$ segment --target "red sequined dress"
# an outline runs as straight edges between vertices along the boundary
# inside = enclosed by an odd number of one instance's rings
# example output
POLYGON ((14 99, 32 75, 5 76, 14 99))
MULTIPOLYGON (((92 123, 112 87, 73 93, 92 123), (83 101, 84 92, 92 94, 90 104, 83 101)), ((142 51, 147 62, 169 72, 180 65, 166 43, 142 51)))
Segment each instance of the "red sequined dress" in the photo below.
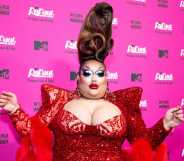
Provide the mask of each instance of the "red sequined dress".
POLYGON ((22 139, 21 147, 17 153, 17 161, 44 161, 48 160, 57 161, 123 161, 127 160, 121 147, 122 144, 126 138, 131 144, 140 138, 145 138, 150 144, 152 149, 156 149, 170 132, 164 129, 163 124, 163 120, 161 119, 151 128, 146 128, 143 119, 142 121, 139 105, 142 93, 142 89, 138 87, 123 89, 106 94, 104 98, 117 106, 121 110, 121 114, 105 121, 103 123, 95 125, 90 125, 83 123, 80 119, 70 112, 63 109, 64 105, 71 100, 79 97, 75 91, 68 91, 48 84, 44 84, 41 89, 42 97, 42 105, 40 110, 34 117, 30 117, 20 108, 14 113, 10 117, 22 139), (51 130, 54 137, 49 134, 51 130))

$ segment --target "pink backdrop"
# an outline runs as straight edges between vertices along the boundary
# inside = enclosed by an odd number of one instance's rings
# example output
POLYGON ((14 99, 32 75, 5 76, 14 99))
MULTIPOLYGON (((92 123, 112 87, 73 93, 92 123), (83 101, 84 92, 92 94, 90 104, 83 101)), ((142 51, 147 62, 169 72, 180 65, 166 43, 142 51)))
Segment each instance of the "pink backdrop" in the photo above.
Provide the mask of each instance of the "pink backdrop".
MULTIPOLYGON (((40 87, 42 83, 51 83, 64 88, 71 89, 75 89, 76 85, 75 76, 79 66, 77 57, 76 42, 81 25, 84 18, 90 7, 100 1, 94 0, 80 0, 76 1, 68 0, 54 0, 51 2, 32 0, 33 1, 13 0, 0 0, 0 91, 4 90, 8 90, 16 93, 23 109, 31 116, 34 115, 39 108, 41 102, 40 97, 40 87)), ((183 72, 184 66, 184 1, 180 0, 158 0, 154 1, 138 0, 108 0, 114 9, 113 30, 113 37, 115 41, 115 45, 111 54, 106 60, 106 64, 108 68, 110 87, 112 91, 122 88, 126 88, 132 86, 141 86, 144 90, 140 106, 142 110, 144 120, 148 127, 153 125, 165 112, 168 108, 178 105, 184 105, 184 76, 183 72)), ((19 139, 6 113, 0 110, 0 157, 2 161, 11 161, 15 160, 15 154, 19 139)), ((182 161, 184 158, 184 124, 174 130, 166 139, 169 149, 169 161, 182 161)))

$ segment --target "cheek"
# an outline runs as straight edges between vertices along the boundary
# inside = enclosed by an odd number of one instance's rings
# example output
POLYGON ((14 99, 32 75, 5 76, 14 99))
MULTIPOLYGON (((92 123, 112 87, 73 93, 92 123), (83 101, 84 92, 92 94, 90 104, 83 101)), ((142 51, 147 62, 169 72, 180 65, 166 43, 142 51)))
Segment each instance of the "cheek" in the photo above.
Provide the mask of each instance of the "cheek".
POLYGON ((101 90, 106 88, 107 86, 107 80, 102 79, 104 80, 99 80, 98 84, 99 84, 101 88, 100 87, 101 90))
POLYGON ((103 85, 107 84, 107 80, 105 78, 101 79, 103 78, 99 79, 98 80, 99 84, 103 85))
POLYGON ((83 84, 89 84, 90 80, 89 78, 81 77, 80 79, 80 83, 83 84))

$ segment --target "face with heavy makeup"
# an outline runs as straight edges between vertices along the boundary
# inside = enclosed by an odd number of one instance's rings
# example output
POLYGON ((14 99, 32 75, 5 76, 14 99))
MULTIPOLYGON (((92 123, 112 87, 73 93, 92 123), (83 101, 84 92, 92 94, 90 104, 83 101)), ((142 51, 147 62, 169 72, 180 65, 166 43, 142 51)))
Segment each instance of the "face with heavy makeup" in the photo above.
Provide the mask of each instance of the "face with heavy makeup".
POLYGON ((85 61, 85 62, 80 68, 80 69, 79 73, 77 77, 78 87, 80 94, 84 97, 90 99, 98 99, 104 96, 107 88, 107 82, 106 69, 104 64, 99 62, 95 60, 87 60, 89 61, 85 61))

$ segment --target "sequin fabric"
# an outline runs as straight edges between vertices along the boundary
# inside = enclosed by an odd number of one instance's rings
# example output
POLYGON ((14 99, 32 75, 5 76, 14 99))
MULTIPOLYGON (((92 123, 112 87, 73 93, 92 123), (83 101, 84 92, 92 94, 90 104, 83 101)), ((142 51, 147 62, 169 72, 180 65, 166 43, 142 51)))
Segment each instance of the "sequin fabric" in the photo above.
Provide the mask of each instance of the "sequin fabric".
MULTIPOLYGON (((115 105, 121 110, 121 114, 113 117, 107 120, 100 124, 94 125, 89 125, 84 123, 76 116, 70 112, 63 109, 64 105, 71 100, 79 97, 76 91, 68 91, 48 84, 44 84, 41 89, 42 97, 42 106, 39 112, 36 114, 44 124, 48 125, 48 126, 53 132, 54 137, 53 150, 53 161, 124 161, 123 156, 121 152, 121 146, 125 139, 127 138, 130 143, 132 143, 138 139, 143 137, 148 139, 151 144, 153 149, 157 147, 165 138, 168 135, 169 131, 166 131, 163 126, 163 120, 161 119, 151 128, 146 128, 141 116, 141 112, 139 106, 140 98, 141 100, 142 89, 138 87, 134 87, 120 90, 106 94, 103 98, 115 105)), ((29 117, 21 108, 14 112, 10 117, 17 130, 20 135, 29 135, 31 128, 31 122, 29 117)))

